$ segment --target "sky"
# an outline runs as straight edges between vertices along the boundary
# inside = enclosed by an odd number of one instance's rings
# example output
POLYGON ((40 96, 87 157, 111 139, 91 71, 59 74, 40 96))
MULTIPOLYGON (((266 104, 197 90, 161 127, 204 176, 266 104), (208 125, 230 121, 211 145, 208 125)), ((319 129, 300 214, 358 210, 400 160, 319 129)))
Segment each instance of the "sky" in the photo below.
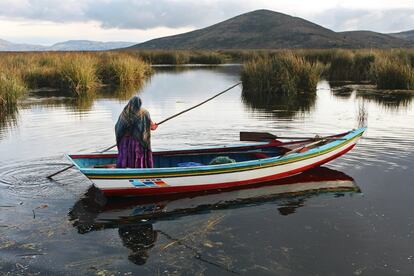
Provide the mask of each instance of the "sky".
POLYGON ((208 26, 243 13, 259 9, 267 9, 303 18, 336 31, 363 30, 369 30, 381 32, 396 32, 414 29, 414 0, 220 0, 86 0, 0 0, 0 38, 17 43, 24 43, 48 45, 61 41, 76 39, 83 39, 105 41, 123 41, 140 42, 159 37, 181 33, 208 26))

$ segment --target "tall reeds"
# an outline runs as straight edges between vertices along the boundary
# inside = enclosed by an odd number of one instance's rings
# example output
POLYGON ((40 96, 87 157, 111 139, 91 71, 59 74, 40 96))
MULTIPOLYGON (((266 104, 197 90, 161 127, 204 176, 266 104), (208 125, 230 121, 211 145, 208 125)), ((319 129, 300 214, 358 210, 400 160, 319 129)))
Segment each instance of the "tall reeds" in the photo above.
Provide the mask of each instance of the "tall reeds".
POLYGON ((97 75, 97 59, 90 56, 81 55, 77 55, 70 55, 72 57, 63 59, 57 70, 59 78, 58 82, 63 89, 67 89, 79 95, 86 93, 93 90, 98 85, 99 81, 97 75))
POLYGON ((150 65, 139 58, 135 58, 131 56, 123 55, 112 55, 100 62, 98 71, 99 77, 104 83, 108 83, 112 84, 125 86, 130 84, 142 82, 152 71, 150 65))
POLYGON ((0 108, 5 108, 5 106, 13 105, 17 100, 21 96, 24 94, 27 88, 26 88, 25 84, 18 74, 11 72, 2 71, 0 74, 0 108))
POLYGON ((393 89, 410 90, 414 90, 414 67, 405 60, 398 59, 390 57, 384 57, 376 62, 374 72, 375 72, 374 79, 376 84, 379 89, 393 89))
POLYGON ((152 64, 166 64, 170 65, 193 64, 222 64, 230 60, 228 55, 222 52, 218 51, 201 51, 179 50, 174 51, 172 50, 165 50, 167 51, 157 50, 151 51, 147 50, 137 51, 139 50, 128 51, 130 54, 137 56, 146 61, 152 64))
POLYGON ((316 91, 316 87, 323 69, 320 63, 313 63, 306 60, 302 57, 300 57, 291 52, 283 52, 272 57, 259 57, 245 63, 242 70, 241 77, 243 84, 243 92, 245 96, 250 95, 264 99, 270 99, 275 96, 301 93, 312 93, 316 91))
POLYGON ((0 53, 0 104, 15 102, 25 89, 54 88, 71 92, 76 96, 80 96, 92 92, 99 86, 103 84, 125 85, 142 81, 151 74, 152 70, 149 64, 136 56, 123 53, 75 53, 0 53))

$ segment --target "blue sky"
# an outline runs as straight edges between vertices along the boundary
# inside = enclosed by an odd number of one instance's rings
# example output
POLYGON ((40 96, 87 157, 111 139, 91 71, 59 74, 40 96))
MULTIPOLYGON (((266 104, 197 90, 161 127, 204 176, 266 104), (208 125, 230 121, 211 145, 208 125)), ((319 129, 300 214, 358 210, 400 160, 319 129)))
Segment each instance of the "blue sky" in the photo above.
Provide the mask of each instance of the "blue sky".
POLYGON ((328 28, 338 31, 362 29, 383 32, 396 32, 414 29, 414 0, 309 0, 257 0, 253 1, 241 0, 129 0, 0 0, 0 38, 21 43, 51 44, 60 41, 72 39, 84 39, 108 41, 129 41, 140 42, 157 37, 185 32, 210 25, 248 11, 259 9, 268 9, 304 18, 328 28))

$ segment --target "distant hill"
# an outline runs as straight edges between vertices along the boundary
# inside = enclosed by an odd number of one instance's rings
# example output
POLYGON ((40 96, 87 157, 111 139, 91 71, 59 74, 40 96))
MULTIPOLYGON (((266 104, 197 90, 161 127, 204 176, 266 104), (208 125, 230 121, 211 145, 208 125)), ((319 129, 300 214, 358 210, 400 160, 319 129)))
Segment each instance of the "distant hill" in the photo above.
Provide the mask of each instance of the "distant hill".
POLYGON ((379 33, 370 31, 350 31, 344 32, 337 33, 342 35, 344 39, 345 39, 354 45, 355 48, 388 48, 405 47, 409 47, 409 43, 407 40, 386 34, 379 33))
POLYGON ((55 44, 47 48, 48 51, 89 51, 108 50, 128 47, 136 43, 130 42, 105 42, 85 40, 68 40, 70 41, 60 42, 55 44))
POLYGON ((338 33, 303 19, 268 10, 257 10, 252 12, 246 13, 232 18, 214 25, 201 29, 177 35, 159 38, 135 45, 128 49, 242 49, 297 48, 360 48, 373 47, 378 48, 401 47, 408 47, 414 45, 405 39, 396 37, 389 35, 366 31, 342 32, 338 33))
POLYGON ((402 32, 389 34, 389 35, 402 39, 408 40, 414 43, 414 30, 410 30, 412 31, 408 31, 402 32))
POLYGON ((45 46, 28 44, 18 44, 14 43, 4 40, 0 39, 0 51, 40 51, 46 48, 45 46))
POLYGON ((128 47, 135 44, 134 42, 105 42, 85 40, 71 40, 57 43, 51 46, 46 46, 27 44, 18 44, 3 40, 0 39, 0 51, 93 51, 108 50, 128 47))

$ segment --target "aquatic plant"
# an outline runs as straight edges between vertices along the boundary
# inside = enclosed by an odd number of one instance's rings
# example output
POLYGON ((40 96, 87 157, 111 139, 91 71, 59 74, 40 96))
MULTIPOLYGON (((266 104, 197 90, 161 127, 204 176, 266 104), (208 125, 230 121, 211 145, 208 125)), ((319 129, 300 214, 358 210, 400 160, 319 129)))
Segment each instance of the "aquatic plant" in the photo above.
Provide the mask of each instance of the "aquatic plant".
POLYGON ((131 51, 131 53, 134 53, 139 57, 148 62, 152 64, 169 64, 174 65, 185 64, 189 63, 190 59, 190 52, 188 51, 163 51, 155 50, 153 51, 131 51))
POLYGON ((353 61, 353 65, 352 69, 351 80, 359 82, 364 81, 372 81, 372 77, 373 71, 372 73, 374 63, 376 59, 376 55, 372 52, 357 52, 354 56, 353 61))
POLYGON ((99 82, 96 72, 97 63, 95 59, 87 55, 79 55, 71 55, 70 57, 62 59, 60 66, 59 64, 58 73, 60 78, 59 81, 61 88, 68 89, 78 95, 86 93, 96 87, 99 82))
POLYGON ((191 55, 189 59, 189 63, 194 64, 222 64, 226 62, 227 58, 227 56, 221 53, 210 51, 212 52, 200 52, 194 55, 191 55))
POLYGON ((400 89, 407 90, 414 89, 414 68, 409 64, 400 59, 391 57, 383 57, 375 63, 374 75, 375 81, 377 88, 382 89, 400 89))
POLYGON ((124 86, 133 83, 138 83, 145 79, 152 71, 150 65, 139 58, 126 55, 114 55, 106 59, 100 61, 98 71, 99 77, 102 81, 106 83, 110 83, 124 86))
MULTIPOLYGON (((80 53, 74 52, 69 53, 53 52, 47 52, 45 53, 0 53, 0 67, 3 73, 7 71, 7 78, 3 77, 2 84, 4 88, 6 80, 10 86, 10 80, 14 78, 14 83, 18 83, 25 88, 34 89, 47 87, 61 90, 70 91, 76 96, 83 95, 90 92, 103 83, 108 83, 118 85, 124 85, 128 83, 137 83, 144 80, 152 71, 150 65, 138 57, 127 53, 107 52, 80 53)), ((2 102, 5 102, 5 92, 1 93, 2 102)), ((13 100, 8 96, 8 101, 13 100)), ((13 92, 7 92, 9 96, 13 92)))
POLYGON ((270 100, 275 96, 282 95, 296 94, 301 92, 310 93, 316 92, 316 87, 323 69, 323 66, 319 63, 312 63, 298 56, 291 52, 282 52, 272 57, 260 57, 244 63, 241 75, 243 86, 243 93, 248 97, 249 95, 270 100))
POLYGON ((18 73, 10 71, 0 71, 0 106, 2 109, 6 106, 14 105, 17 101, 19 97, 23 95, 27 89, 25 84, 20 77, 18 73))
POLYGON ((60 77, 59 73, 56 67, 44 66, 33 65, 28 68, 24 73, 23 77, 26 84, 29 88, 43 88, 48 87, 50 88, 59 86, 59 81, 60 77))
POLYGON ((329 64, 329 68, 327 73, 328 77, 329 80, 336 81, 351 80, 352 78, 352 73, 354 62, 354 54, 352 51, 340 50, 336 52, 335 52, 329 64))

